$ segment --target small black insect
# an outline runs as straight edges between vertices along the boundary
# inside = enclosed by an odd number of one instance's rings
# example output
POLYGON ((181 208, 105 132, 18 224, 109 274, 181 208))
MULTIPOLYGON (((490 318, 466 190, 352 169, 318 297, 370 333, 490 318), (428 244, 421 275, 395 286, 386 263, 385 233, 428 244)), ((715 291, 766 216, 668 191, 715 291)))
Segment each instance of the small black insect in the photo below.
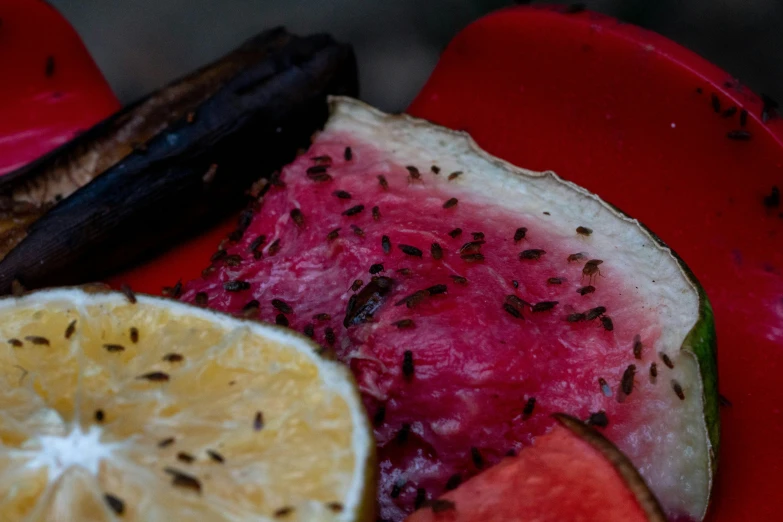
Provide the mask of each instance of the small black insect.
POLYGON ((732 403, 728 398, 721 394, 719 394, 718 397, 720 406, 725 407, 731 407, 732 403))
POLYGON ((459 237, 462 233, 462 229, 460 228, 456 228, 451 231, 448 234, 450 237, 455 238, 459 237))
POLYGON ((519 255, 520 260, 539 260, 547 252, 542 249, 529 249, 522 251, 519 255))
POLYGON ((419 304, 428 296, 428 292, 425 290, 420 290, 396 302, 394 306, 399 306, 405 304, 409 308, 413 308, 419 304))
POLYGON ((207 449, 206 452, 209 457, 214 461, 220 463, 224 463, 225 461, 224 457, 219 453, 215 450, 207 449))
POLYGON ((194 456, 188 453, 184 452, 178 452, 176 456, 179 461, 190 464, 196 460, 194 456))
POLYGON ((333 346, 335 344, 336 340, 336 336, 334 330, 330 327, 326 327, 324 331, 326 341, 329 346, 333 346))
POLYGON ((158 442, 158 447, 160 448, 164 448, 169 446, 175 442, 175 438, 173 437, 168 437, 158 442))
POLYGON ((717 94, 713 93, 711 93, 711 104, 713 109, 715 113, 720 113, 721 111, 721 104, 717 94))
POLYGON ((100 423, 104 421, 105 417, 105 412, 101 409, 99 409, 95 411, 94 416, 95 420, 100 423))
POLYGON ((431 167, 431 171, 435 174, 439 174, 441 169, 437 166, 436 165, 432 165, 431 167))
POLYGON ((567 321, 572 323, 584 321, 586 318, 586 314, 582 313, 570 313, 566 318, 567 321))
POLYGON ((587 311, 586 314, 586 320, 593 320, 603 315, 607 311, 606 307, 602 306, 598 306, 587 311))
POLYGON ((50 341, 46 338, 41 336, 25 336, 25 340, 35 345, 43 345, 48 346, 50 345, 50 341))
POLYGON ((363 211, 365 207, 364 206, 364 205, 359 204, 361 205, 356 205, 342 212, 342 215, 349 216, 353 216, 358 214, 363 211))
POLYGON ((306 176, 311 177, 322 174, 327 172, 328 165, 315 165, 310 167, 306 169, 306 176))
POLYGON ((253 299, 244 305, 242 309, 242 315, 245 317, 251 317, 256 314, 257 314, 260 307, 260 304, 258 300, 253 299))
POLYGON ((420 173, 418 169, 414 166, 406 166, 407 171, 408 170, 409 174, 409 178, 412 180, 420 180, 420 173))
POLYGON ((149 372, 141 375, 136 378, 139 380, 146 380, 152 382, 166 382, 170 380, 170 376, 167 373, 158 371, 149 372))
POLYGON ((351 290, 355 292, 364 285, 363 280, 357 279, 355 280, 354 280, 351 286, 351 290))
POLYGON ((312 339, 312 337, 313 339, 315 334, 314 330, 314 326, 312 323, 308 323, 303 329, 303 334, 312 339))
POLYGON ((447 292, 447 286, 444 284, 438 284, 430 287, 426 289, 427 293, 430 295, 436 295, 443 294, 447 292))
POLYGON ((565 281, 564 278, 558 277, 552 277, 547 279, 547 284, 552 285, 560 285, 565 281))
POLYGON ((386 409, 385 405, 381 404, 376 411, 373 417, 373 423, 376 427, 382 425, 385 420, 386 413, 386 409))
POLYGON ((589 286, 580 287, 576 292, 583 296, 590 294, 595 292, 595 287, 591 285, 587 285, 589 286))
POLYGON ((351 224, 350 227, 354 234, 359 237, 364 237, 364 231, 358 226, 354 224, 351 224))
POLYGON ((722 117, 727 118, 731 118, 737 111, 738 110, 736 106, 732 106, 724 111, 723 110, 722 117))
POLYGON ((333 512, 337 513, 342 512, 344 508, 342 504, 338 502, 330 502, 326 504, 327 508, 333 512))
POLYGON ((184 359, 183 355, 182 355, 178 353, 169 353, 165 355, 164 355, 162 359, 163 361, 168 362, 182 362, 184 359))
POLYGON ((347 161, 351 161, 353 157, 353 155, 352 150, 350 146, 347 146, 344 151, 344 159, 347 161))
POLYGON ((621 381, 621 389, 625 395, 629 395, 633 392, 634 378, 636 371, 636 367, 633 363, 626 368, 623 374, 621 381))
POLYGON ((643 344, 641 340, 641 336, 638 334, 636 334, 633 341, 633 352, 635 359, 639 360, 642 358, 642 354, 643 344))
POLYGON ((448 209, 454 207, 458 204, 458 199, 453 197, 449 199, 443 204, 443 209, 448 209))
POLYGON ((781 196, 779 187, 773 186, 769 194, 765 196, 763 200, 764 206, 770 209, 777 208, 781 205, 781 196))
POLYGON ((651 380, 653 380, 654 381, 658 374, 657 365, 654 361, 650 367, 650 374, 651 380))
POLYGON ((516 280, 512 280, 512 286, 516 289, 520 288, 519 287, 519 282, 516 280))
POLYGON ((276 239, 276 240, 272 242, 270 246, 268 247, 267 254, 269 256, 273 256, 277 254, 280 250, 281 246, 280 241, 280 239, 276 239))
POLYGON ((673 363, 667 354, 663 352, 660 352, 659 355, 662 360, 667 367, 671 369, 675 368, 673 363))
POLYGON ((583 259, 587 256, 587 254, 583 252, 579 252, 579 253, 572 254, 568 256, 567 260, 570 264, 570 262, 579 261, 583 259))
POLYGON ((16 347, 18 348, 23 346, 23 344, 21 340, 14 338, 12 338, 7 341, 11 346, 16 347))
POLYGON ((505 302, 511 305, 520 310, 522 310, 526 307, 530 307, 531 305, 517 296, 512 294, 505 296, 505 302))
POLYGON ((431 254, 433 258, 433 259, 438 260, 442 259, 443 255, 443 250, 441 246, 437 243, 432 243, 431 248, 431 254))
POLYGON ((165 468, 164 471, 172 476, 172 485, 193 490, 199 494, 201 491, 201 482, 195 477, 171 468, 165 468))
POLYGON ((381 217, 381 214, 378 206, 374 206, 372 209, 372 216, 374 221, 379 221, 381 217))
POLYGON ((389 254, 391 250, 391 243, 390 239, 387 235, 383 235, 381 239, 381 242, 382 248, 385 254, 389 254))
POLYGON ((299 208, 295 208, 290 211, 290 216, 294 222, 297 227, 299 228, 303 228, 305 223, 303 214, 299 208))
MULTIPOLYGON (((75 333, 75 329, 77 321, 78 320, 72 320, 68 325, 65 331, 64 335, 66 339, 70 339, 71 336, 75 333)), ((21 346, 21 342, 20 341, 19 346, 21 346)), ((11 343, 12 345, 16 346, 15 344, 11 343)), ((12 340, 16 341, 15 339, 12 340)))
POLYGON ((346 191, 342 190, 338 190, 334 192, 333 191, 333 195, 340 199, 351 199, 352 197, 350 193, 346 191))
POLYGON ((411 319, 403 319, 392 323, 392 324, 400 329, 404 329, 411 328, 415 326, 414 321, 411 319))
POLYGON ((225 258, 225 262, 226 266, 231 267, 237 267, 241 265, 242 260, 241 256, 240 256, 236 254, 231 254, 233 255, 230 255, 225 258))
POLYGON ((259 235, 250 243, 249 247, 249 251, 254 253, 257 252, 260 247, 264 244, 266 240, 266 236, 264 235, 259 235))
POLYGON ((478 448, 474 447, 471 447, 471 456, 474 466, 478 469, 482 469, 484 466, 484 460, 482 455, 478 448))
POLYGON ((776 101, 766 94, 762 93, 761 95, 762 101, 762 107, 761 118, 763 123, 767 123, 770 118, 774 112, 778 109, 779 105, 777 101, 776 101))
POLYGON ((558 303, 558 301, 543 301, 536 304, 532 306, 532 312, 542 312, 552 310, 558 303))
POLYGON ((601 323, 603 327, 606 331, 613 331, 614 327, 613 322, 611 318, 607 316, 602 316, 600 319, 601 323))
POLYGON ((237 292, 242 291, 249 290, 251 286, 249 282, 245 281, 237 280, 228 281, 223 284, 223 288, 227 291, 232 292, 237 292))
POLYGON ((523 420, 527 419, 533 414, 536 403, 535 397, 531 397, 527 399, 527 400, 522 412, 522 416, 523 420))
POLYGON ((382 271, 384 271, 384 267, 382 264, 379 263, 371 265, 369 272, 371 274, 376 274, 382 271))
POLYGON ((508 313, 514 317, 520 319, 524 319, 524 318, 520 310, 508 303, 504 303, 503 305, 503 309, 508 313))
POLYGON ((671 383, 673 391, 674 391, 677 396, 680 400, 685 400, 685 395, 683 390, 682 387, 679 382, 673 379, 672 379, 671 383))
POLYGON ((254 416, 252 425, 254 431, 259 431, 263 428, 264 424, 263 414, 261 411, 257 411, 254 416))
POLYGON ((587 424, 603 428, 607 427, 609 423, 609 420, 605 412, 602 410, 591 414, 587 421, 587 424))
POLYGON ((109 493, 104 493, 104 499, 106 503, 113 512, 118 515, 123 515, 125 511, 125 502, 118 497, 114 495, 109 493))
POLYGON ((339 228, 334 229, 328 233, 326 237, 328 241, 332 241, 336 239, 339 235, 340 228, 338 227, 339 228))
POLYGON ((292 513, 294 512, 294 508, 290 506, 285 506, 276 510, 273 514, 275 518, 281 518, 286 517, 292 513))
POLYGON ((472 236, 474 241, 484 240, 485 238, 485 234, 482 232, 475 232, 471 233, 472 236))
POLYGON ((284 301, 276 298, 271 301, 272 306, 281 312, 285 314, 292 314, 293 310, 291 306, 284 301))
POLYGON ((180 297, 182 289, 182 282, 178 281, 174 286, 170 287, 164 287, 162 293, 166 297, 176 298, 180 297))
POLYGON ((477 241, 473 241, 463 244, 459 250, 460 254, 471 254, 476 253, 480 251, 481 247, 486 242, 483 240, 479 240, 477 241))
POLYGON ((451 181, 462 175, 462 171, 454 171, 456 172, 452 172, 448 177, 448 180, 451 181))
POLYGON ((128 301, 132 304, 136 304, 137 303, 137 299, 134 292, 132 290, 128 285, 123 283, 121 286, 121 290, 122 292, 125 296, 128 301))
POLYGON ((423 253, 420 249, 412 246, 403 244, 399 244, 398 247, 404 254, 411 256, 418 257, 422 257, 423 253))
POLYGON ((514 238, 513 238, 515 242, 518 242, 526 237, 526 234, 528 229, 525 227, 521 227, 515 230, 514 238))
POLYGON ((479 253, 474 253, 472 254, 463 254, 460 256, 462 260, 471 263, 483 261, 485 258, 483 254, 479 253))
POLYGON ((454 282, 455 283, 461 285, 465 285, 467 284, 467 280, 465 277, 453 274, 449 276, 454 282))
POLYGON ((383 190, 388 190, 389 187, 388 182, 385 177, 386 176, 380 175, 378 175, 377 178, 379 182, 379 183, 383 190))
POLYGON ((290 323, 289 322, 289 321, 285 315, 281 313, 278 313, 275 318, 275 322, 276 324, 281 326, 288 327, 290 323))
POLYGON ((745 130, 731 130, 726 135, 728 139, 739 141, 747 141, 752 138, 752 134, 745 130))
POLYGON ((414 507, 415 509, 419 509, 423 506, 426 501, 426 490, 423 488, 417 488, 416 497, 415 496, 414 507))
POLYGON ((402 427, 397 433, 395 438, 398 445, 402 445, 406 443, 411 430, 411 426, 407 423, 403 423, 402 427))
POLYGON ((103 347, 107 352, 112 353, 117 353, 125 351, 125 347, 119 344, 104 344, 103 347))
POLYGON ((462 477, 458 474, 453 474, 447 481, 445 487, 446 490, 449 491, 456 489, 462 482, 462 477))
POLYGON ((585 236, 589 236, 592 234, 593 230, 587 227, 581 226, 580 226, 576 228, 576 230, 577 234, 585 236))

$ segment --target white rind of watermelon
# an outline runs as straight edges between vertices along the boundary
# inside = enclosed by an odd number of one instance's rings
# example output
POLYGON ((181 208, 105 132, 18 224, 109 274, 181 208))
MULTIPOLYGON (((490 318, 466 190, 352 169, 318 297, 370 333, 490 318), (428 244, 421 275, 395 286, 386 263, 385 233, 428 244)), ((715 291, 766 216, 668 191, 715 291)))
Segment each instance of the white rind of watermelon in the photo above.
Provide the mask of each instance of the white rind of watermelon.
POLYGON ((589 192, 551 173, 523 170, 483 152, 467 135, 406 116, 387 115, 349 98, 333 98, 329 120, 308 151, 284 168, 230 241, 226 241, 202 279, 187 284, 183 299, 230 312, 285 324, 312 335, 354 371, 375 429, 381 474, 379 497, 381 519, 400 520, 424 499, 432 499, 546 432, 554 422, 549 413, 562 411, 584 419, 604 411, 609 421, 603 432, 634 462, 670 517, 700 520, 706 511, 711 488, 717 431, 712 318, 706 298, 681 260, 643 226, 589 192), (379 284, 387 286, 369 318, 345 317, 349 304, 369 295, 379 284), (588 320, 568 321, 599 306, 607 310, 588 320), (579 294, 589 284, 595 291, 579 294))

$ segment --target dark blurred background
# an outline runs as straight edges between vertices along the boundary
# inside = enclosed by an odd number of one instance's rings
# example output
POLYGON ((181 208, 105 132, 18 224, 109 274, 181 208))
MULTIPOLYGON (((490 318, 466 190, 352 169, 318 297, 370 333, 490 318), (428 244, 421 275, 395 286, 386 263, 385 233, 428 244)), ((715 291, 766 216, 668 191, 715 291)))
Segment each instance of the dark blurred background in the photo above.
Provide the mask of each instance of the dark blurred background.
MULTIPOLYGON (((483 14, 514 2, 497 0, 67 0, 49 0, 74 24, 122 102, 129 102, 200 65, 216 58, 253 34, 271 26, 284 25, 294 32, 305 33, 327 31, 355 46, 360 66, 362 98, 386 110, 395 111, 403 110, 422 86, 437 61, 440 51, 460 29, 483 14)), ((783 0, 587 0, 582 3, 589 8, 656 31, 701 54, 755 90, 783 101, 783 0)))

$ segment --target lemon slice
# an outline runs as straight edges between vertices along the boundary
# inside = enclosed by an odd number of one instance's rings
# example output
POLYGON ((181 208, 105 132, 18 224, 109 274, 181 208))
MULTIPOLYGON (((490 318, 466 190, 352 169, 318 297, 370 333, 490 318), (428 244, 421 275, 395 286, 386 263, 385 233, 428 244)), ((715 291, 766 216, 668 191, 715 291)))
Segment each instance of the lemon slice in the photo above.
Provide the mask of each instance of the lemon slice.
POLYGON ((237 319, 165 299, 77 289, 57 289, 0 300, 0 494, 0 519, 4 522, 82 521, 209 522, 367 520, 373 518, 374 459, 371 433, 354 383, 347 369, 319 355, 317 345, 287 329, 237 319))

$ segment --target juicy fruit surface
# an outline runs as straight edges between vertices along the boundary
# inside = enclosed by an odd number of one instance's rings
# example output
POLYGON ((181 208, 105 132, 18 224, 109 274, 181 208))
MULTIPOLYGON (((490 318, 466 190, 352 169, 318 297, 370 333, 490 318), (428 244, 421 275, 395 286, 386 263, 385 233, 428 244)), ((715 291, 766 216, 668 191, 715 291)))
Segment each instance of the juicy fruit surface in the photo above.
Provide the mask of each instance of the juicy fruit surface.
POLYGON ((525 446, 553 424, 548 412, 565 411, 582 418, 603 410, 610 421, 605 433, 630 457, 672 514, 703 512, 710 481, 698 367, 693 357, 679 347, 696 318, 697 300, 669 255, 636 259, 622 247, 633 236, 633 251, 648 252, 659 248, 649 237, 624 235, 630 221, 616 229, 577 233, 577 227, 606 222, 607 209, 589 197, 532 172, 526 186, 519 175, 493 178, 501 189, 481 189, 471 180, 482 173, 465 167, 490 168, 438 142, 465 140, 445 132, 424 143, 408 135, 372 136, 376 114, 363 121, 333 120, 308 151, 287 167, 214 258, 203 278, 187 284, 183 299, 221 310, 283 324, 312 335, 353 370, 374 425, 381 470, 379 497, 382 518, 400 520, 424 499, 433 498, 525 446), (591 311, 599 306, 607 311, 573 323, 566 318, 591 311), (585 275, 586 260, 603 259, 598 271, 585 275), (643 345, 637 360, 633 348, 637 336, 643 345), (592 284, 596 291, 582 295, 576 290, 592 284), (568 262, 570 254, 584 253, 584 259, 568 262), (519 227, 526 227, 525 237, 514 241, 519 227), (658 355, 665 352, 672 369, 658 355), (658 377, 649 376, 654 362, 658 377))
POLYGON ((139 298, 135 305, 120 294, 90 295, 78 290, 61 290, 0 301, 1 324, 0 375, 4 392, 0 400, 0 519, 8 522, 58 520, 127 521, 242 521, 284 513, 288 520, 356 520, 364 492, 370 441, 358 396, 346 372, 334 363, 322 360, 302 337, 275 328, 243 322, 162 299, 139 298))
POLYGON ((566 521, 639 522, 651 520, 665 521, 660 511, 649 517, 635 495, 610 461, 592 446, 564 427, 556 426, 551 432, 536 438, 534 444, 515 457, 506 458, 496 466, 477 476, 406 518, 407 522, 447 521, 452 522, 557 522, 566 521))

